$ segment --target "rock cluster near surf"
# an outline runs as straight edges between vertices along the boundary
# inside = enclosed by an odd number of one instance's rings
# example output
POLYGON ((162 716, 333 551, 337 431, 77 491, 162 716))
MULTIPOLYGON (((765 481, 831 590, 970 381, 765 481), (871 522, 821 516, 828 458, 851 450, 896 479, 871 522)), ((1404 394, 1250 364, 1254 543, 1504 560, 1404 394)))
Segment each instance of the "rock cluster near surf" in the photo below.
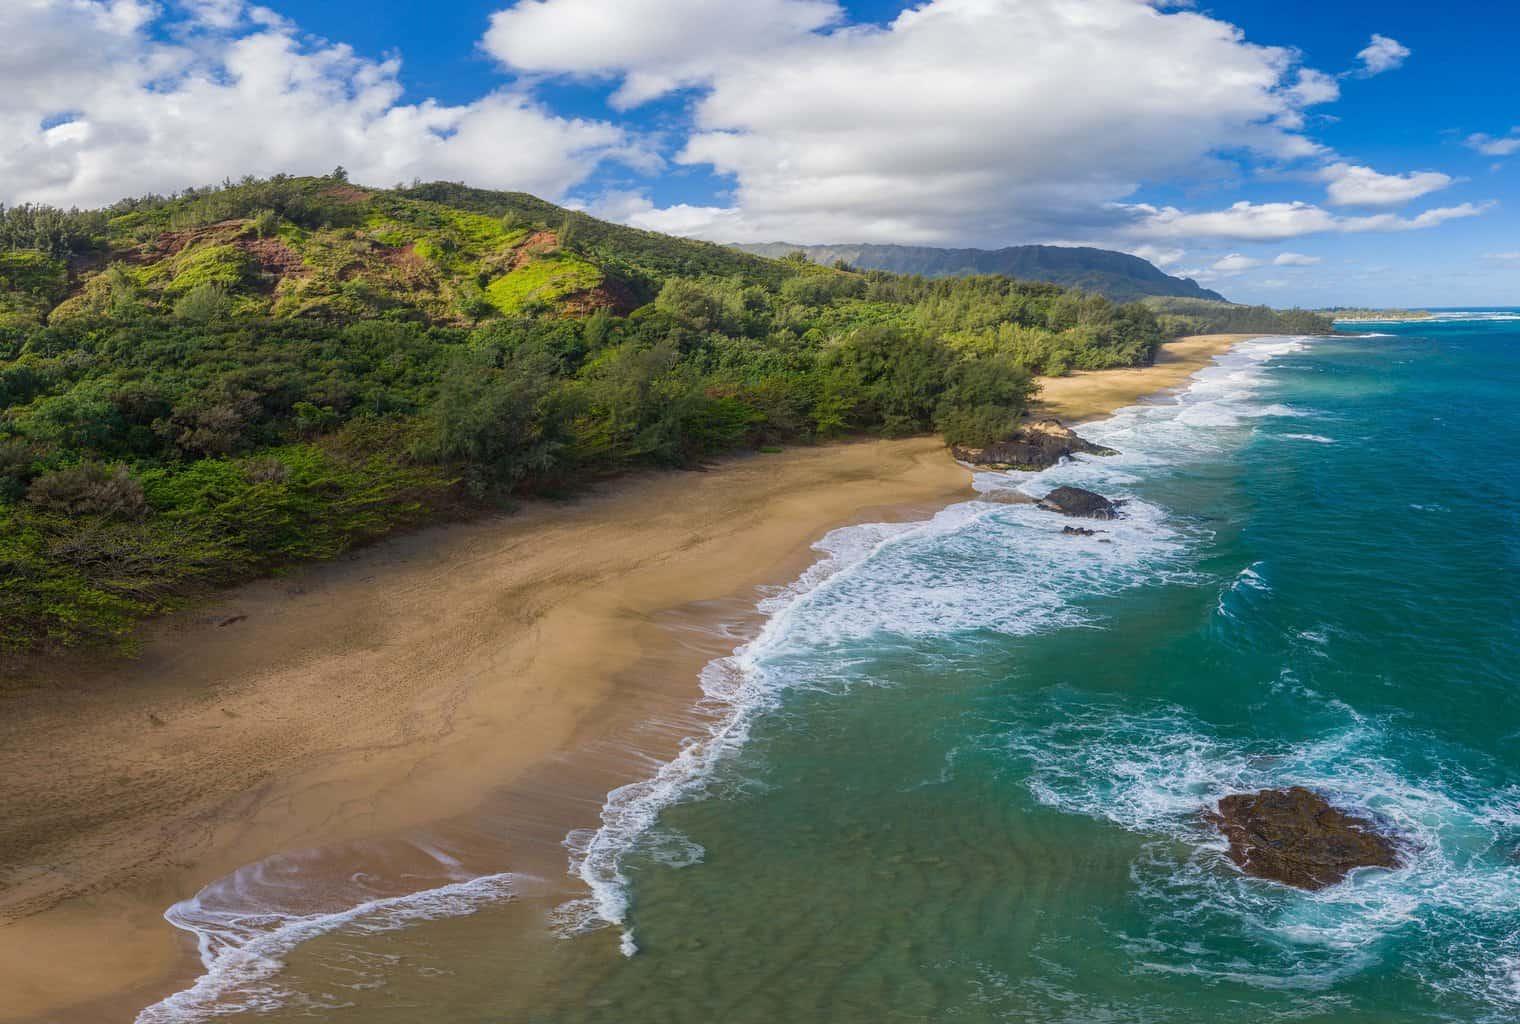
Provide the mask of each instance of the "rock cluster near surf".
POLYGON ((1008 438, 983 448, 956 446, 951 451, 956 460, 981 468, 1035 472, 1047 469, 1074 453, 1106 456, 1118 454, 1115 450, 1090 443, 1053 418, 1023 424, 1008 438))
POLYGON ((1040 508, 1072 517, 1111 520, 1119 517, 1121 504, 1092 491, 1070 486, 1061 486, 1050 492, 1037 503, 1040 508))
POLYGON ((1352 869, 1363 867, 1397 868, 1402 864, 1394 841, 1377 831, 1374 822, 1340 811, 1320 795, 1300 786, 1226 796, 1209 817, 1229 841, 1229 858, 1247 874, 1310 890, 1318 890, 1342 881, 1352 869))

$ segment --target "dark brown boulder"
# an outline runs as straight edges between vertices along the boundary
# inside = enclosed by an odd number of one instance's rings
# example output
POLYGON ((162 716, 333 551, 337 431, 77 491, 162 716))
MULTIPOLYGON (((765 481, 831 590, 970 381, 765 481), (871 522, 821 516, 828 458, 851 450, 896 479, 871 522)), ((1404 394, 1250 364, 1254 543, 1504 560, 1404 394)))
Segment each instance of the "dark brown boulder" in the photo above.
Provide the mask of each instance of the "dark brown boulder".
POLYGON ((957 446, 951 450, 956 459, 982 468, 1002 470, 1039 471, 1051 467, 1072 454, 1087 454, 1103 456, 1119 454, 1114 450, 1090 443, 1056 420, 1050 419, 1023 424, 1008 438, 984 448, 957 446))
POLYGON ((1395 842, 1378 831, 1374 822, 1350 815, 1332 806, 1326 799, 1302 786, 1227 796, 1219 801, 1217 812, 1208 816, 1229 841, 1229 858, 1247 874, 1310 890, 1318 890, 1342 881, 1352 869, 1363 867, 1399 868, 1402 864, 1395 842))
POLYGON ((1090 537, 1097 535, 1098 531, 1085 528, 1068 526, 1063 528, 1062 532, 1064 535, 1090 537))
POLYGON ((1052 491, 1038 502, 1039 507, 1073 517, 1099 519, 1114 519, 1119 517, 1119 504, 1097 493, 1080 488, 1064 486, 1052 491))

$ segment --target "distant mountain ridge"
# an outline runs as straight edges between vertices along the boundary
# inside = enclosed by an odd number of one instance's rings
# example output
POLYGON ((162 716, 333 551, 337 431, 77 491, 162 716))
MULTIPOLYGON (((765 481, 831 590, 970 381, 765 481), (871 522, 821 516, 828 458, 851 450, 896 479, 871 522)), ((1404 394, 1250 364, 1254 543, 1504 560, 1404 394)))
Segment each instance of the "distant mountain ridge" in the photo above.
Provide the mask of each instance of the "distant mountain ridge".
POLYGON ((1172 277, 1141 257, 1099 248, 1044 245, 1021 245, 995 250, 943 248, 887 244, 821 245, 806 246, 783 243, 737 244, 743 251, 776 259, 801 250, 815 263, 830 265, 839 259, 859 269, 938 277, 998 274, 1024 280, 1048 282, 1102 295, 1121 303, 1153 296, 1192 298, 1226 301, 1219 293, 1203 288, 1190 278, 1172 277))

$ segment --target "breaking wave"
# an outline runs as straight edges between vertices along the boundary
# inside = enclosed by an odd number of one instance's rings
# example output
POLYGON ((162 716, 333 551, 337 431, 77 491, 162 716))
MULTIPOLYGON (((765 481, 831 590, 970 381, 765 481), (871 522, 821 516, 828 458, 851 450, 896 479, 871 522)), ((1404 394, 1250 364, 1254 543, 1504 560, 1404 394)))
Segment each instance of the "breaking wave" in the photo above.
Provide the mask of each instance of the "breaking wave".
POLYGON ((609 793, 598 826, 568 836, 571 873, 586 882, 589 896, 560 907, 555 920, 565 936, 612 924, 622 929, 621 950, 630 957, 638 952, 631 910, 628 863, 666 807, 708 794, 717 768, 746 745, 756 724, 793 690, 840 689, 859 682, 858 661, 849 654, 856 645, 988 632, 1022 635, 1093 624, 1082 601, 1136 586, 1194 576, 1183 555, 1206 535, 1195 526, 1171 523, 1164 509, 1137 498, 1131 487, 1192 459, 1237 447, 1263 417, 1303 415, 1291 407, 1257 401, 1271 359, 1303 350, 1307 338, 1267 338, 1241 344, 1196 375, 1185 390, 1166 399, 1125 408, 1103 421, 1083 426, 1084 437, 1122 452, 1106 458, 1076 457, 1040 473, 978 473, 974 483, 984 500, 956 504, 923 523, 859 525, 832 532, 815 546, 823 557, 793 585, 759 606, 769 617, 755 640, 705 668, 701 681, 710 727, 645 779, 609 793), (1024 500, 1065 484, 1090 487, 1126 501, 1124 518, 1099 524, 1091 537, 1063 533, 1070 521, 1024 500))

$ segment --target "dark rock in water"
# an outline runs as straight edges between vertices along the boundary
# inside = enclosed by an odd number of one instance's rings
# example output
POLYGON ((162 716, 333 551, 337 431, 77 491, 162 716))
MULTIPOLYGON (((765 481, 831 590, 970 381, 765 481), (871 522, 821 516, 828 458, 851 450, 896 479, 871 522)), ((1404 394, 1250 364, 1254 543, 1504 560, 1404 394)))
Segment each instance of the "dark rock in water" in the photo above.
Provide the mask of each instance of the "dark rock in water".
POLYGON ((1401 862, 1395 843, 1377 831, 1374 822, 1343 813, 1318 794, 1301 787, 1227 796, 1219 801, 1217 812, 1208 816, 1230 842, 1229 858, 1247 874, 1310 890, 1318 890, 1342 881, 1351 870, 1360 867, 1400 868, 1401 862))
POLYGON ((1061 531, 1065 535, 1089 537, 1097 535, 1098 531, 1090 529, 1077 527, 1067 526, 1061 531))
POLYGON ((1097 493, 1080 488, 1064 486, 1052 491, 1038 502, 1039 507, 1073 517, 1100 519, 1118 519, 1120 505, 1097 493))
POLYGON ((1048 419, 1022 425, 1007 439, 984 448, 957 446, 951 450, 956 459, 983 468, 1003 470, 1040 471, 1056 464, 1063 458, 1077 453, 1104 456, 1118 454, 1115 450, 1096 445, 1086 441, 1056 420, 1048 419))

